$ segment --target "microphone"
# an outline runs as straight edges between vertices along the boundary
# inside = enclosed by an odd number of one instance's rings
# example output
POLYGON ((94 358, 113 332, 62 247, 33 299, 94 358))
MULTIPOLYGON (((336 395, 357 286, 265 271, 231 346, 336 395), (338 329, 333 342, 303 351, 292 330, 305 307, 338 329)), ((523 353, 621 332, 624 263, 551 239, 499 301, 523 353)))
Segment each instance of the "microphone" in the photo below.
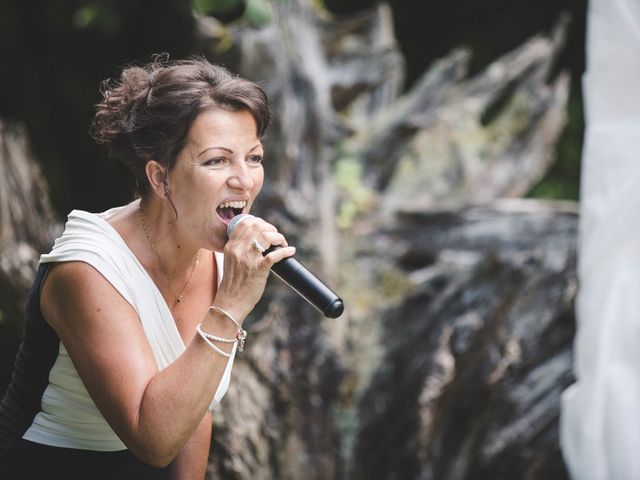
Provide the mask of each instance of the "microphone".
MULTIPOLYGON (((330 318, 337 318, 343 313, 344 307, 343 300, 313 274, 301 263, 291 256, 276 263, 272 266, 271 271, 288 285, 302 297, 327 317, 330 318)), ((232 218, 227 228, 227 234, 230 236, 234 228, 242 221, 253 216, 249 214, 241 214, 232 218)), ((263 256, 277 249, 281 248, 281 246, 272 246, 263 252, 263 256)))

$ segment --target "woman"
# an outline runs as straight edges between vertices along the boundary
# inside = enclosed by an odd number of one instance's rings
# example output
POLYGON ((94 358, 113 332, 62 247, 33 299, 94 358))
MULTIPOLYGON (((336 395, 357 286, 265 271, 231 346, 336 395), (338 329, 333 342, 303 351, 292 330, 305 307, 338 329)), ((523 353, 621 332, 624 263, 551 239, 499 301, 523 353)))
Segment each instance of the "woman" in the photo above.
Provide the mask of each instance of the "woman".
POLYGON ((97 215, 79 211, 71 212, 64 232, 50 254, 44 255, 28 302, 25 334, 10 386, 0 408, 0 478, 150 478, 203 479, 210 445, 211 409, 225 393, 234 356, 244 343, 243 321, 261 297, 271 265, 295 253, 275 227, 256 217, 246 217, 227 239, 226 226, 235 215, 249 212, 264 180, 261 139, 268 123, 268 102, 261 88, 201 59, 173 62, 156 61, 144 67, 125 68, 118 81, 105 84, 94 122, 94 137, 130 167, 136 177, 140 199, 97 215), (285 246, 263 256, 262 251, 271 244, 285 246))

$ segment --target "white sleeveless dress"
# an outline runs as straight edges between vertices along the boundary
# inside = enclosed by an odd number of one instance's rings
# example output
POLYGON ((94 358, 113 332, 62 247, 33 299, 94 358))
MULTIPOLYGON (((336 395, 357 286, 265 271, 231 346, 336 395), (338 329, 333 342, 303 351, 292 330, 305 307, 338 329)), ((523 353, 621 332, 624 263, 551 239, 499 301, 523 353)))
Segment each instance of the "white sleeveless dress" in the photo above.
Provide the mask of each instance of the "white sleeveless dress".
MULTIPOLYGON (((168 306, 151 278, 120 236, 106 220, 121 207, 98 214, 75 210, 69 214, 64 233, 57 239, 51 252, 41 256, 40 263, 75 261, 82 261, 88 263, 104 276, 122 296, 136 310, 159 369, 165 369, 186 349, 168 306)), ((60 343, 58 356, 49 374, 49 383, 42 397, 41 410, 23 436, 26 440, 54 446, 101 451, 123 450, 127 448, 113 431, 94 404, 79 376, 64 346, 60 343)), ((210 410, 216 406, 227 391, 236 350, 235 345, 219 386, 210 405, 210 410)), ((219 285, 223 270, 223 254, 215 253, 219 285)))

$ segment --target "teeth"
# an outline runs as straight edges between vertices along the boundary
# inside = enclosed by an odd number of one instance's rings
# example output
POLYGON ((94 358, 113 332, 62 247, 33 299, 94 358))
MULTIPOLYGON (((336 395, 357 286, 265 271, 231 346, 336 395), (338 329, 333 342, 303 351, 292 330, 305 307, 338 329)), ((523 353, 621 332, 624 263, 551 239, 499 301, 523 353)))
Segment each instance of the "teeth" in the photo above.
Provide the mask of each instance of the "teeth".
POLYGON ((225 202, 221 204, 218 208, 229 208, 240 209, 244 209, 247 203, 246 201, 231 201, 229 202, 225 202))

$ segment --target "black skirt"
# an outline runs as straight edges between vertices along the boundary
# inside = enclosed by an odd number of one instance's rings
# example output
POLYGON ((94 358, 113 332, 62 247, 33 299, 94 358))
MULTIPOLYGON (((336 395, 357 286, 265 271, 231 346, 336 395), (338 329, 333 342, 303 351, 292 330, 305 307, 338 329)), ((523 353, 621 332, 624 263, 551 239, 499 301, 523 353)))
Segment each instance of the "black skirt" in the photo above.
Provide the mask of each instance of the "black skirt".
POLYGON ((161 480, 168 479, 170 467, 156 468, 141 461, 127 450, 111 452, 93 451, 49 446, 20 439, 0 456, 0 480, 154 480, 161 480))

